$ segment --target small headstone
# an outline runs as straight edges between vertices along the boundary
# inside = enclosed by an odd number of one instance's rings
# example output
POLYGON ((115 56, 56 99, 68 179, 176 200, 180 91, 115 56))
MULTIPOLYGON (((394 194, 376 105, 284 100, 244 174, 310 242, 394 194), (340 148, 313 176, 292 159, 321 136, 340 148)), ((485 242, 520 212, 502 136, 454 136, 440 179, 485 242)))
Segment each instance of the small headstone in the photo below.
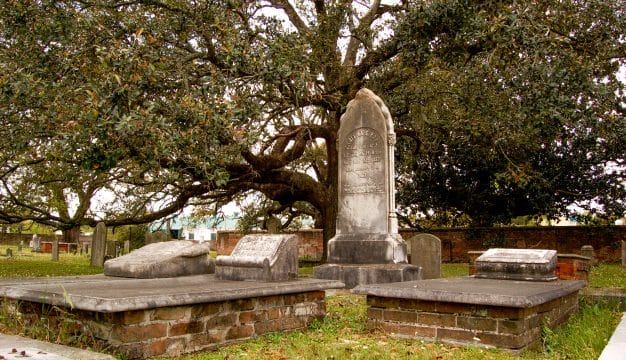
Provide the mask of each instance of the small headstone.
POLYGON ((31 239, 32 244, 30 247, 33 252, 41 252, 41 239, 35 234, 33 234, 32 241, 31 239))
POLYGON ((159 242, 146 245, 125 255, 104 262, 104 275, 111 276, 137 278, 167 278, 192 275, 213 273, 215 268, 214 261, 209 257, 209 244, 185 240, 177 240, 179 241, 159 242))
POLYGON ((91 261, 92 266, 102 267, 104 264, 105 253, 106 239, 107 232, 106 227, 104 223, 100 222, 97 225, 93 234, 92 240, 91 261))
POLYGON ((24 244, 23 240, 20 240, 18 244, 18 253, 22 253, 24 244))
POLYGON ((56 261, 55 262, 59 261, 59 243, 58 239, 54 238, 52 242, 52 250, 51 248, 52 261, 56 261))
POLYGON ((11 257, 13 256, 13 252, 11 248, 7 248, 5 254, 6 257, 11 257))
POLYGON ((230 256, 218 256, 216 260, 216 275, 219 279, 228 280, 286 281, 296 279, 298 268, 298 239, 296 235, 290 234, 253 234, 242 237, 233 250, 230 256))
POLYGON ((555 272, 557 264, 557 254, 556 250, 514 249, 493 248, 488 250, 476 259, 475 266, 476 272, 474 277, 480 278, 510 280, 545 281, 552 281, 557 279, 555 272))
POLYGON ((597 263, 597 261, 595 257, 595 253, 594 249, 592 245, 583 245, 581 248, 581 255, 583 256, 591 259, 591 264, 595 266, 597 263))
POLYGON ((268 232, 268 233, 273 234, 279 233, 279 232, 281 228, 282 224, 280 220, 274 216, 270 216, 266 221, 266 228, 268 232))
POLYGON ((422 267, 422 279, 433 279, 441 277, 441 240, 437 237, 431 234, 421 233, 423 234, 418 234, 409 239, 408 243, 410 244, 411 250, 411 264, 422 267))
POLYGON ((117 242, 115 241, 106 241, 106 245, 105 258, 106 260, 111 259, 117 257, 117 242))
POLYGON ((130 251, 130 242, 129 240, 125 240, 124 243, 124 248, 123 253, 124 255, 129 253, 130 251))

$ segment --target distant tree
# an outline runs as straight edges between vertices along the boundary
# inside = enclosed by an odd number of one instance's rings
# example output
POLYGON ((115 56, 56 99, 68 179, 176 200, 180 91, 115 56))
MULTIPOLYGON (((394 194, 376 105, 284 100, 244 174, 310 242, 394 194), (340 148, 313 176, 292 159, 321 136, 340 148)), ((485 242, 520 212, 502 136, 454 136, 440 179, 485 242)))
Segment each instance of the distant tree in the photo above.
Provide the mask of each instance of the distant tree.
MULTIPOLYGON (((508 223, 512 218, 525 215, 544 215, 552 219, 585 209, 612 221, 625 215, 626 203, 626 132, 624 80, 616 77, 619 68, 626 66, 626 45, 623 40, 626 18, 619 1, 566 1, 562 2, 513 2, 492 13, 485 12, 474 17, 452 18, 440 23, 440 27, 461 27, 465 30, 453 38, 443 35, 431 46, 440 56, 424 56, 418 47, 398 65, 387 68, 376 79, 381 89, 387 89, 389 103, 405 135, 399 143, 399 201, 405 219, 412 214, 431 214, 449 224, 450 215, 462 220, 469 216, 473 225, 508 223)), ((424 21, 422 14, 414 13, 413 23, 424 21)), ((416 38, 420 29, 412 28, 416 38)))
POLYGON ((7 140, 0 149, 0 220, 10 223, 26 218, 69 228, 102 220, 109 226, 144 223, 173 213, 190 204, 221 204, 251 191, 264 195, 273 209, 292 209, 305 202, 328 240, 334 235, 337 207, 337 132, 342 111, 360 87, 371 87, 387 102, 397 123, 399 201, 407 218, 428 210, 468 216, 477 223, 487 223, 524 213, 556 213, 572 202, 601 201, 607 214, 623 211, 623 175, 604 171, 610 163, 623 164, 623 87, 614 76, 624 57, 625 17, 619 1, 535 2, 489 1, 411 1, 388 5, 376 0, 364 2, 294 1, 278 0, 256 1, 156 1, 42 0, 29 2, 6 1, 0 9, 0 107, 0 135, 7 140), (91 201, 108 188, 116 197, 112 208, 91 201), (62 215, 64 204, 51 204, 53 191, 64 196, 70 217, 62 215), (67 201, 84 194, 84 201, 67 201))
POLYGON ((130 249, 136 249, 141 247, 145 245, 146 234, 149 230, 149 224, 143 224, 141 225, 129 225, 120 227, 115 230, 115 239, 122 244, 126 241, 130 241, 130 249))

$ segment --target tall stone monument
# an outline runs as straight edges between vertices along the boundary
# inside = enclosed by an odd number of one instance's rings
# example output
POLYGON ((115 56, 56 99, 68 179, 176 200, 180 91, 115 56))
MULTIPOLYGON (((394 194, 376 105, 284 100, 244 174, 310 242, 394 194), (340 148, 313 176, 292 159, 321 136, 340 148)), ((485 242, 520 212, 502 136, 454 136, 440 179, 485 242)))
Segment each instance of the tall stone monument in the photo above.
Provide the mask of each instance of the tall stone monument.
POLYGON ((328 243, 328 263, 315 269, 315 277, 320 278, 341 280, 349 288, 362 284, 395 282, 421 279, 420 267, 407 264, 407 253, 406 244, 399 234, 395 209, 394 168, 395 134, 390 113, 382 100, 371 91, 365 88, 358 91, 354 100, 350 101, 342 118, 338 135, 339 170, 338 185, 338 209, 336 235, 328 243))

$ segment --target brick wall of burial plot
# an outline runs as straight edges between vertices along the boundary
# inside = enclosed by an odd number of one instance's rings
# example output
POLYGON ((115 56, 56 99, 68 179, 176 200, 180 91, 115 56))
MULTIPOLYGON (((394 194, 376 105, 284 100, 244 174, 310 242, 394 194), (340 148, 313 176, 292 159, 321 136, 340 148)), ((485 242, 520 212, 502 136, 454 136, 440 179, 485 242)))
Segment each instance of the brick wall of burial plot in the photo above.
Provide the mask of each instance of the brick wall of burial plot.
POLYGON ((386 144, 383 137, 379 132, 372 128, 366 127, 360 127, 350 132, 344 139, 340 139, 340 159, 339 164, 340 174, 339 211, 338 230, 349 232, 356 228, 361 232, 386 232, 387 217, 386 204, 386 144))
POLYGON ((45 313, 47 321, 57 327, 65 326, 82 334, 114 352, 124 353, 130 359, 142 359, 161 355, 174 356, 209 349, 213 349, 236 342, 243 341, 273 332, 282 331, 290 331, 307 328, 313 321, 323 319, 326 312, 325 295, 324 291, 309 291, 300 293, 257 297, 196 304, 109 313, 66 309, 25 301, 11 303, 23 314, 26 327, 40 320, 45 313))

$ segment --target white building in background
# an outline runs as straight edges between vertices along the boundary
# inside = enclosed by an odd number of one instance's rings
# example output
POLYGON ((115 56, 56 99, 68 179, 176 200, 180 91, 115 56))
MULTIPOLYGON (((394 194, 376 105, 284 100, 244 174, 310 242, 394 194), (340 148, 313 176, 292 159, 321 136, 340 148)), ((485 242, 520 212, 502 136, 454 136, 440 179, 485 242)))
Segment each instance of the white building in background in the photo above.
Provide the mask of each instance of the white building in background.
POLYGON ((209 241, 215 241, 217 237, 217 232, 223 230, 236 230, 237 228, 239 217, 234 216, 213 216, 204 218, 199 220, 187 217, 175 217, 171 219, 153 223, 150 227, 151 231, 165 231, 169 228, 172 238, 184 240, 209 241))

